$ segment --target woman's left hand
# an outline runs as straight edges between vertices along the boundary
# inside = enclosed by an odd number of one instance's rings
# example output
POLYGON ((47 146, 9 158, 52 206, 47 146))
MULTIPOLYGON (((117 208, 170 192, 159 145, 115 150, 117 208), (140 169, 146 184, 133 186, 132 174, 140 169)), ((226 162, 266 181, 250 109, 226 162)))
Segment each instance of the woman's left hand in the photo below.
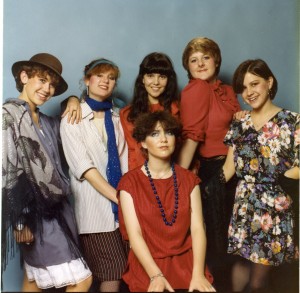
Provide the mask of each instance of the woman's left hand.
POLYGON ((148 292, 164 292, 166 291, 171 292, 175 292, 174 290, 166 279, 167 278, 163 277, 159 276, 161 277, 156 277, 152 282, 151 280, 147 291, 148 292))
POLYGON ((66 108, 62 115, 62 119, 64 117, 68 114, 67 122, 73 124, 74 124, 75 121, 77 125, 81 120, 82 118, 81 106, 80 108, 80 102, 78 98, 74 96, 72 96, 68 98, 68 100, 66 108))
POLYGON ((195 277, 191 280, 188 292, 192 292, 195 290, 197 290, 201 292, 216 292, 216 290, 215 289, 205 277, 206 276, 202 276, 195 278, 195 277))

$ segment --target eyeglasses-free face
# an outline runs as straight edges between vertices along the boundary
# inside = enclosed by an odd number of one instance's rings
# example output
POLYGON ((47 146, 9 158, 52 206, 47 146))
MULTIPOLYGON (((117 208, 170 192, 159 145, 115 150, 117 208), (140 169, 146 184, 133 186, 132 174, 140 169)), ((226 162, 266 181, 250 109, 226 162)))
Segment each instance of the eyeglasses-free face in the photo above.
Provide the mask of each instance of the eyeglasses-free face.
POLYGON ((161 94, 165 91, 168 81, 168 76, 157 73, 149 73, 144 75, 143 79, 143 83, 148 94, 148 99, 152 105, 158 103, 158 99, 161 94))
POLYGON ((107 71, 92 75, 90 78, 85 81, 86 86, 88 86, 89 92, 89 97, 99 101, 103 101, 107 99, 107 98, 111 96, 116 84, 116 79, 115 74, 113 70, 108 70, 110 71, 107 71))
POLYGON ((188 68, 191 76, 195 79, 199 79, 213 83, 216 79, 216 69, 218 65, 219 64, 216 64, 214 59, 211 55, 202 53, 203 52, 195 52, 190 55, 190 56, 188 60, 188 68))

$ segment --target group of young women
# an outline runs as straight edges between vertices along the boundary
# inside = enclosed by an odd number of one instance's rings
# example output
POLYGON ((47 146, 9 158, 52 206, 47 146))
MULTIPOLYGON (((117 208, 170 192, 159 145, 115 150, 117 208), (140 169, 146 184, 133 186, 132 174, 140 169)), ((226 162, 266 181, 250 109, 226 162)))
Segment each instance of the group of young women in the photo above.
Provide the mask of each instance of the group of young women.
POLYGON ((113 92, 120 74, 118 66, 112 61, 102 58, 94 60, 85 66, 83 80, 85 87, 79 103, 75 97, 69 99, 61 121, 42 114, 37 108, 54 96, 67 91, 67 85, 61 75, 62 67, 58 59, 50 54, 37 54, 28 61, 17 62, 11 67, 20 94, 19 98, 6 101, 3 106, 3 157, 2 236, 2 255, 14 246, 12 234, 20 245, 25 265, 23 291, 38 291, 52 287, 66 287, 66 291, 88 291, 93 279, 98 280, 101 292, 118 292, 122 278, 132 292, 185 290, 207 292, 221 291, 232 270, 232 289, 239 292, 247 288, 253 291, 266 288, 270 268, 296 259, 295 216, 293 209, 299 178, 299 114, 278 107, 273 102, 277 89, 277 80, 263 59, 247 60, 238 67, 233 76, 233 87, 224 84, 218 78, 222 60, 219 46, 211 39, 199 37, 189 41, 183 53, 182 62, 190 80, 179 97, 176 74, 170 59, 166 54, 154 52, 146 56, 141 63, 134 87, 133 99, 128 106, 118 109, 114 103, 113 92), (69 167, 69 181, 62 168, 59 149, 60 141, 69 167), (242 112, 236 94, 241 94, 243 99, 252 109, 248 112, 242 112), (227 253, 239 256, 230 270, 227 253), (74 197, 74 213, 68 199, 71 193, 74 197))

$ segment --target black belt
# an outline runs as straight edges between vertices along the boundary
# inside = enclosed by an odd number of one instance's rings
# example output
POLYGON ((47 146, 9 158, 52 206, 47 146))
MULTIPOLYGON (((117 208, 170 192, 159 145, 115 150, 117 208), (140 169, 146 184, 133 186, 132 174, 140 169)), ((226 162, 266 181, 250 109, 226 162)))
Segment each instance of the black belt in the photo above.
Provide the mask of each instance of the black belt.
POLYGON ((218 155, 220 156, 209 157, 211 158, 200 157, 200 160, 207 161, 215 161, 224 159, 227 157, 224 155, 218 155))

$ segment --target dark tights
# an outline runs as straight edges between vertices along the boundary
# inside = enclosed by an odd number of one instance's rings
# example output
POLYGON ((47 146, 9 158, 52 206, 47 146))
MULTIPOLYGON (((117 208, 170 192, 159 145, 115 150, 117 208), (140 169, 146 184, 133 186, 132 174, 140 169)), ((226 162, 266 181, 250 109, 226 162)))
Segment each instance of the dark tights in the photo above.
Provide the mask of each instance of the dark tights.
POLYGON ((251 293, 252 292, 258 292, 262 289, 266 289, 268 286, 268 282, 270 271, 272 267, 267 265, 257 264, 243 259, 239 259, 234 265, 232 271, 232 279, 233 291, 238 292, 242 292, 246 289, 247 285, 251 293))
POLYGON ((120 285, 120 281, 118 280, 114 281, 105 281, 101 282, 99 290, 101 292, 119 292, 120 285))

